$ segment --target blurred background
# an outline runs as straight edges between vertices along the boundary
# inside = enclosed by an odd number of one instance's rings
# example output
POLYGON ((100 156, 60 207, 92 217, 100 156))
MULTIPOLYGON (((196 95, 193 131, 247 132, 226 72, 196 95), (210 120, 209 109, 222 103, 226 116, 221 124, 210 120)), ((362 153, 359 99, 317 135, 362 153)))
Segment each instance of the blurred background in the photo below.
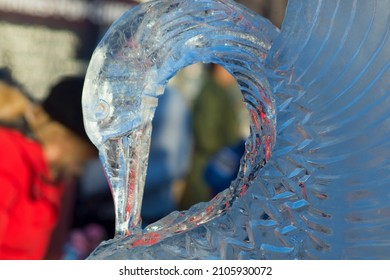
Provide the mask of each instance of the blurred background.
MULTIPOLYGON (((240 96, 240 92, 234 79, 222 67, 197 64, 183 69, 171 81, 168 87, 171 98, 161 102, 161 113, 156 113, 155 131, 152 137, 152 149, 149 170, 150 193, 146 194, 145 203, 149 206, 145 210, 144 225, 151 223, 175 209, 186 209, 197 202, 208 200, 220 191, 229 186, 230 181, 235 178, 241 156, 244 150, 244 140, 249 132, 249 118, 240 96), (163 173, 172 177, 163 178, 161 170, 170 164, 173 171, 163 173), (167 194, 172 200, 165 209, 159 209, 162 200, 167 201, 167 194), (163 138, 181 132, 174 140, 163 138), (174 123, 178 117, 183 117, 184 123, 174 123), (168 116, 163 111, 176 113, 168 116), (174 152, 175 146, 181 149, 174 152), (155 208, 162 212, 157 214, 155 208)), ((15 83, 10 86, 18 88, 31 100, 38 103, 46 99, 51 87, 67 76, 84 76, 94 48, 113 21, 130 8, 142 1, 109 0, 0 0, 0 68, 5 69, 15 83)), ((45 259, 83 259, 104 239, 112 238, 114 227, 113 207, 108 186, 97 158, 87 164, 84 174, 64 192, 61 214, 45 259)), ((287 0, 243 0, 238 1, 258 13, 270 19, 276 26, 281 27, 287 0)), ((12 118, 12 111, 7 111, 5 104, 9 106, 13 102, 18 105, 21 111, 25 108, 20 98, 11 98, 2 104, 1 99, 8 94, 10 88, 2 88, 0 80, 0 119, 12 118)))
MULTIPOLYGON (((49 86, 59 80, 63 75, 80 74, 85 72, 90 57, 99 39, 111 23, 127 10, 138 3, 137 1, 111 0, 0 0, 0 65, 9 67, 12 71, 15 78, 36 98, 41 99, 45 97, 49 86)), ((238 1, 267 17, 278 26, 280 27, 284 13, 284 6, 288 0, 243 0, 238 1)))

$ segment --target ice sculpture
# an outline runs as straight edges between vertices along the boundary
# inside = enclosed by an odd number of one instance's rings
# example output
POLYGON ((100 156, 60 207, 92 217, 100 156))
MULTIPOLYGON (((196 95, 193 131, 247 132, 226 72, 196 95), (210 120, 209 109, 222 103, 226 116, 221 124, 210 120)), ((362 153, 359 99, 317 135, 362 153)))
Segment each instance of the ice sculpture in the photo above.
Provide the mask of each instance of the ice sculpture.
POLYGON ((93 259, 384 259, 390 258, 390 194, 387 190, 390 180, 390 38, 390 0, 341 0, 333 1, 311 0, 289 0, 281 32, 264 19, 230 0, 159 0, 140 5, 123 15, 109 30, 95 51, 88 70, 83 95, 84 118, 88 135, 98 148, 110 182, 117 210, 116 238, 101 244, 89 257, 93 259), (237 80, 251 116, 251 134, 247 142, 238 177, 229 188, 209 202, 195 205, 185 212, 175 212, 143 230, 140 228, 139 213, 146 167, 151 121, 157 102, 157 96, 162 93, 169 78, 182 68, 197 61, 222 64, 237 80), (262 218, 264 211, 270 218, 262 218))

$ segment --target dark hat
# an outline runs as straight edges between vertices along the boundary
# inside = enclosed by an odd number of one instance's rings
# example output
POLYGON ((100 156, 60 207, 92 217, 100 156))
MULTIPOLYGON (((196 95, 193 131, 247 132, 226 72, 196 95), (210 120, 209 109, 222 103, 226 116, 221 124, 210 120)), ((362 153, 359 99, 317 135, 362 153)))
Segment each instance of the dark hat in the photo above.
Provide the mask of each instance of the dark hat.
POLYGON ((62 124, 81 137, 89 142, 90 141, 85 131, 83 119, 81 100, 84 81, 84 77, 66 77, 52 87, 48 96, 44 101, 42 105, 43 108, 52 119, 62 124))
POLYGON ((11 70, 9 68, 5 67, 1 67, 0 70, 0 80, 12 86, 16 85, 16 82, 12 76, 11 70))

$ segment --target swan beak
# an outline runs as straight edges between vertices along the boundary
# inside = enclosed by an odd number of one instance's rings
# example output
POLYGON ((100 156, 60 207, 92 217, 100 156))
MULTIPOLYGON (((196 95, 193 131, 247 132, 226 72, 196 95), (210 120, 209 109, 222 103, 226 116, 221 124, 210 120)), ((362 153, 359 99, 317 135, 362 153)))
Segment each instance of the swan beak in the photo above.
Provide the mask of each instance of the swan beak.
POLYGON ((106 176, 110 186, 114 202, 116 219, 115 232, 115 237, 121 237, 131 235, 138 235, 141 231, 141 220, 140 215, 145 182, 146 172, 149 154, 151 131, 151 123, 139 127, 122 136, 109 139, 102 146, 100 150, 100 159, 103 164, 106 176))

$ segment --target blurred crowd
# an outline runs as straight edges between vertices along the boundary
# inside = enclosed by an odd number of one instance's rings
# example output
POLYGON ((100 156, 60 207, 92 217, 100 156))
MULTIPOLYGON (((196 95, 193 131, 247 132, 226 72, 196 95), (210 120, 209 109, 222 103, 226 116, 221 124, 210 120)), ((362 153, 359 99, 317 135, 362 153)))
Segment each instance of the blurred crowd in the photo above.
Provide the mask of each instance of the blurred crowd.
MULTIPOLYGON (((98 157, 98 152, 85 133, 81 105, 81 99, 85 69, 56 75, 46 81, 48 85, 45 92, 36 92, 19 79, 17 68, 3 59, 5 55, 0 47, 0 243, 0 259, 85 259, 99 243, 113 237, 115 220, 113 203, 109 186, 98 157)), ((226 188, 236 176, 249 132, 249 115, 244 105, 239 88, 235 80, 225 69, 218 65, 201 65, 197 64, 184 69, 169 83, 165 93, 160 98, 153 122, 152 137, 143 204, 141 214, 143 226, 147 226, 175 210, 188 208, 199 201, 207 201, 226 188)), ((281 23, 286 0, 273 1, 242 1, 252 9, 270 18, 279 27, 281 23)))

